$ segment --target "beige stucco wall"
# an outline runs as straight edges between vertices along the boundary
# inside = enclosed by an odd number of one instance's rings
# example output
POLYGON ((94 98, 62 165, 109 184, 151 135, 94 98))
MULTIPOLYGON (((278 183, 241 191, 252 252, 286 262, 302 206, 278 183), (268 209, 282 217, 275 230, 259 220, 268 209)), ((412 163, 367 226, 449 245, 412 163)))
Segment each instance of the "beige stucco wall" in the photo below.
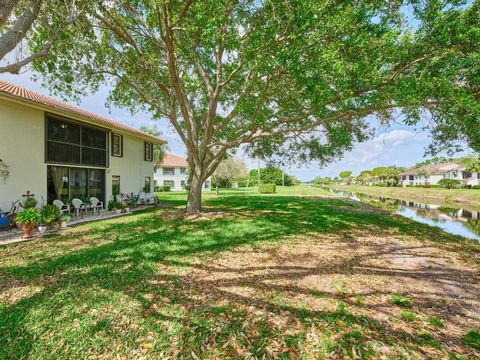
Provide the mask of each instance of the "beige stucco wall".
POLYGON ((118 157, 110 156, 110 166, 106 173, 106 201, 108 202, 112 197, 112 176, 120 176, 120 192, 126 194, 132 193, 137 194, 143 189, 145 181, 145 177, 149 176, 151 179, 151 193, 146 195, 147 199, 153 195, 154 169, 153 162, 144 161, 144 140, 128 135, 123 134, 123 157, 118 157))
POLYGON ((0 209, 9 211, 12 201, 17 200, 22 200, 22 194, 29 190, 36 195, 36 199, 40 202, 42 195, 46 201, 47 183, 47 171, 44 159, 44 113, 43 111, 16 104, 0 99, 0 157, 10 168, 10 174, 5 183, 0 178, 0 209))
MULTIPOLYGON (((47 200, 47 166, 45 162, 45 113, 42 109, 38 109, 6 100, 0 99, 0 157, 10 168, 10 174, 5 183, 0 179, 0 209, 8 211, 13 200, 23 200, 22 194, 29 189, 40 203, 42 197, 47 200)), ((154 169, 153 162, 144 161, 144 139, 123 133, 123 157, 113 157, 110 153, 109 166, 105 173, 106 188, 105 195, 106 204, 112 197, 112 175, 118 175, 122 178, 120 192, 138 194, 144 185, 146 175, 151 177, 151 193, 146 195, 142 193, 141 197, 150 198, 153 194, 154 169)))

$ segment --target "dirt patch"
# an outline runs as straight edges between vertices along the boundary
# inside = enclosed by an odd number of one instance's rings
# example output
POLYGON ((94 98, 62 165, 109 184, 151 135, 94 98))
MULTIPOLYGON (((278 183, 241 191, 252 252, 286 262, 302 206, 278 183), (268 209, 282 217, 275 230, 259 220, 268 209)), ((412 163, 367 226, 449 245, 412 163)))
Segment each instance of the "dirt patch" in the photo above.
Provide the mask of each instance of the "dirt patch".
POLYGON ((279 246, 236 250, 193 266, 193 271, 183 278, 185 286, 196 288, 204 299, 242 306, 250 311, 266 314, 280 331, 291 332, 305 332, 305 313, 313 319, 309 326, 313 327, 317 320, 325 318, 326 326, 330 326, 329 320, 338 314, 338 307, 344 305, 353 319, 365 319, 348 326, 359 326, 364 322, 377 329, 369 335, 379 345, 385 357, 403 356, 396 347, 383 339, 388 337, 411 348, 415 358, 447 358, 449 352, 475 357, 480 354, 462 345, 460 339, 470 328, 480 328, 480 272, 478 266, 463 261, 456 253, 414 242, 407 243, 396 237, 358 237, 347 240, 343 237, 326 237, 306 238, 279 246), (409 305, 405 308, 392 302, 393 296, 401 296, 408 299, 409 305), (431 324, 433 317, 445 325, 437 328, 431 324))
POLYGON ((182 220, 195 222, 196 221, 202 221, 209 220, 231 216, 233 215, 233 213, 221 211, 216 211, 204 212, 197 214, 187 215, 184 210, 179 210, 177 211, 170 211, 162 214, 162 218, 166 220, 176 220, 181 218, 182 220))

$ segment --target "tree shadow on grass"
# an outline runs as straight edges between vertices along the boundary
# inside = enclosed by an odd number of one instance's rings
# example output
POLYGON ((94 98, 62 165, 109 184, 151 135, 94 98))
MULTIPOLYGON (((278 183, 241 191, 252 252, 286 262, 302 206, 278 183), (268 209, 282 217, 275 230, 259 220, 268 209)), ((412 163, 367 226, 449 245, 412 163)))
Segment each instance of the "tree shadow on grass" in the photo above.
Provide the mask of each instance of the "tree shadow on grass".
MULTIPOLYGON (((383 234, 388 230, 433 242, 441 236, 439 232, 427 227, 416 227, 388 216, 337 210, 346 204, 340 200, 227 196, 208 200, 208 208, 233 212, 235 216, 195 222, 177 218, 167 221, 162 215, 167 211, 148 211, 135 217, 106 221, 100 224, 83 226, 43 243, 22 244, 8 248, 4 256, 13 255, 17 260, 3 261, 0 267, 1 293, 26 292, 15 301, 2 303, 0 310, 0 357, 53 357, 125 354, 156 357, 175 354, 188 358, 193 351, 200 358, 214 354, 225 357, 238 357, 249 353, 257 357, 298 356, 308 350, 318 355, 334 352, 353 357, 352 351, 361 351, 363 356, 368 356, 372 350, 371 337, 388 344, 399 341, 408 350, 417 339, 411 334, 400 331, 387 322, 350 312, 347 306, 354 306, 354 298, 335 293, 324 295, 338 303, 337 308, 326 311, 309 309, 301 306, 263 297, 236 294, 229 289, 246 286, 264 294, 284 294, 311 295, 311 291, 301 286, 270 284, 271 275, 252 275, 253 268, 244 267, 221 268, 221 272, 230 272, 234 276, 229 281, 200 279, 190 275, 191 269, 212 272, 220 271, 215 266, 202 264, 201 258, 206 255, 220 256, 227 250, 284 242, 293 237, 315 235, 321 243, 324 236, 333 236, 354 251, 356 239, 364 235, 383 234), (324 334, 315 345, 309 337, 309 326, 324 334), (288 327, 275 322, 276 315, 297 331, 290 334, 288 327), (342 324, 360 331, 351 337, 342 324), (341 337, 332 343, 328 334, 335 338, 341 337)), ((392 269, 364 267, 363 262, 369 257, 378 256, 393 251, 377 248, 367 256, 354 256, 341 264, 309 263, 303 269, 296 266, 271 268, 277 279, 300 280, 308 276, 332 274, 394 276, 392 269)), ((466 272, 459 273, 438 271, 430 276, 433 282, 462 278, 476 281, 478 274, 466 272)), ((420 271, 402 271, 402 277, 420 277, 420 271)), ((422 292, 416 294, 420 304, 422 292)), ((455 244, 457 236, 448 239, 455 244)))

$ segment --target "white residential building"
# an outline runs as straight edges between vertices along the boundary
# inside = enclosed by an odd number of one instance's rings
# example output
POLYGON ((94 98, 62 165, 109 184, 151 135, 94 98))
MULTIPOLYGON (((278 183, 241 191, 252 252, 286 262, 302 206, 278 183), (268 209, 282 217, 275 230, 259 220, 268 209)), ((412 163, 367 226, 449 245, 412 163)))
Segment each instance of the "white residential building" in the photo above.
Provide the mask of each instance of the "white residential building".
POLYGON ((28 191, 36 196, 36 200, 51 203, 55 200, 69 201, 74 198, 85 199, 96 197, 106 204, 115 194, 138 194, 145 199, 153 199, 153 178, 154 174, 153 145, 165 143, 161 139, 111 120, 4 81, 0 81, 0 160, 9 168, 9 175, 0 181, 0 209, 9 210, 13 201, 23 200, 22 195, 28 191))
MULTIPOLYGON (((177 191, 184 190, 187 183, 188 171, 189 166, 187 160, 180 156, 167 152, 161 165, 155 169, 154 184, 160 186, 170 186, 171 191, 177 191)), ((211 177, 203 183, 203 191, 211 191, 211 177)))
POLYGON ((450 162, 448 163, 442 163, 432 164, 419 168, 412 168, 401 174, 402 184, 403 186, 412 185, 437 185, 440 180, 445 179, 453 179, 458 180, 464 184, 471 186, 480 184, 479 175, 478 173, 471 173, 466 170, 465 166, 454 162, 450 162))

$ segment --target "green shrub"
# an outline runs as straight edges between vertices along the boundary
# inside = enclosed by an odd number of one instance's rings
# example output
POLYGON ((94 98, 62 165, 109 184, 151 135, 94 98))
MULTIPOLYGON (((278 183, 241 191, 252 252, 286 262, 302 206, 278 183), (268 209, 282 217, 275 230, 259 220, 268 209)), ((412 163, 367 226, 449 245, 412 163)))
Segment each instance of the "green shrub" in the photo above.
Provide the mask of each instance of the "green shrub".
POLYGON ((480 331, 478 330, 471 330, 462 338, 461 342, 462 344, 478 350, 480 350, 480 331))
POLYGON ((391 296, 391 302, 396 305, 402 307, 410 307, 412 304, 411 300, 401 295, 395 294, 391 296))
POLYGON ((442 187, 448 189, 454 189, 459 188, 461 187, 461 183, 459 180, 453 179, 442 179, 437 183, 442 187))
POLYGON ((429 318, 428 316, 428 320, 430 324, 437 328, 444 328, 445 326, 443 322, 441 320, 434 316, 430 316, 429 318))
POLYGON ((117 209, 121 208, 121 204, 119 203, 116 195, 113 195, 113 199, 109 201, 107 207, 109 211, 112 211, 113 209, 117 209))
POLYGON ((41 220, 40 219, 41 217, 37 209, 33 208, 26 208, 22 210, 16 215, 15 221, 18 223, 36 223, 41 220))
POLYGON ((472 189, 480 189, 480 185, 474 185, 473 184, 472 189))
POLYGON ((155 185, 154 188, 154 192, 169 192, 171 191, 171 187, 168 185, 155 185))
POLYGON ((413 321, 417 318, 415 313, 408 311, 401 311, 400 314, 400 316, 403 320, 408 321, 413 321))
POLYGON ((49 226, 53 225, 54 223, 58 221, 60 214, 60 210, 57 206, 53 205, 46 205, 42 208, 41 213, 41 221, 44 225, 49 226))
POLYGON ((276 185, 274 184, 260 184, 259 188, 259 192, 262 193, 266 194, 275 193, 276 191, 276 185))
POLYGON ((23 206, 25 209, 30 208, 35 208, 37 204, 37 200, 33 198, 28 198, 24 201, 23 206))

